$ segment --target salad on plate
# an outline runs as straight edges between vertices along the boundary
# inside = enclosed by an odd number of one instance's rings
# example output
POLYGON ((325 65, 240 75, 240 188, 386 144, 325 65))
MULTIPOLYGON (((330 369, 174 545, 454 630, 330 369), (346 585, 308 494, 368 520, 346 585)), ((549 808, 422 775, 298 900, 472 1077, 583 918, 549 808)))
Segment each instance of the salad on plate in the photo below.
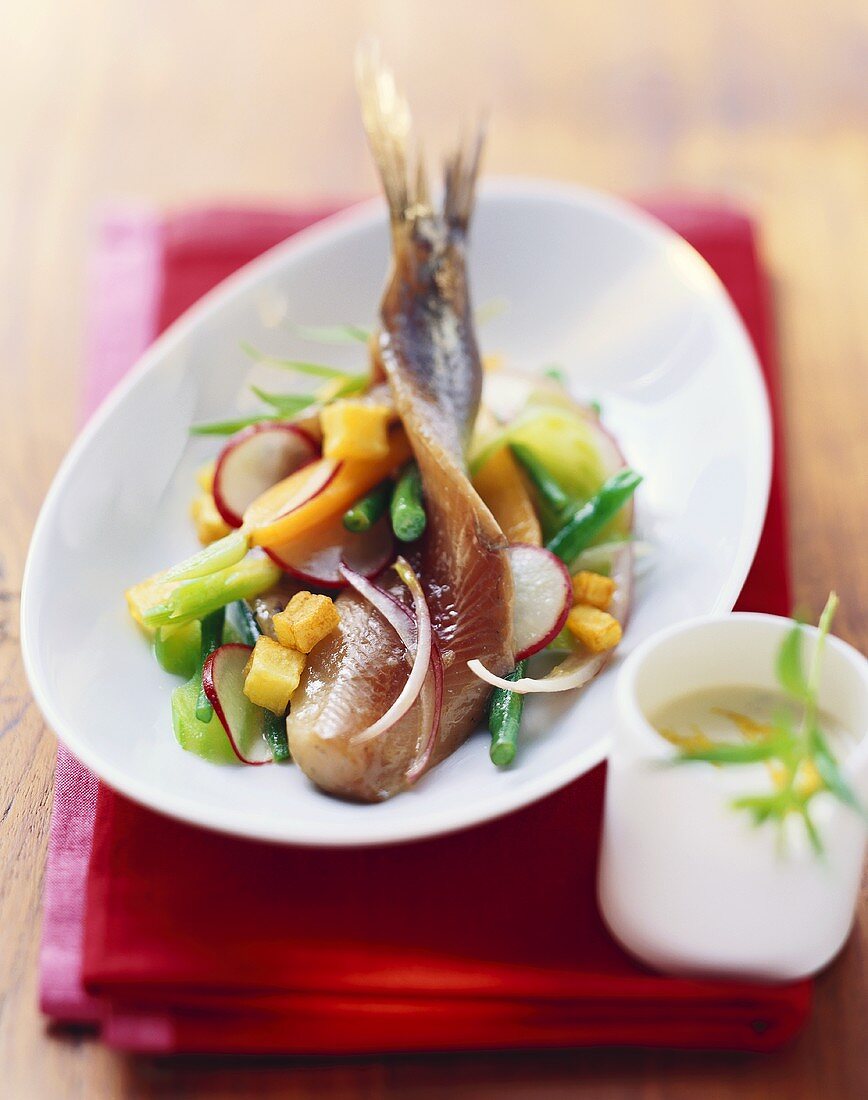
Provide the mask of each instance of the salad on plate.
POLYGON ((356 801, 380 801, 407 789, 488 721, 493 765, 509 766, 516 756, 523 698, 527 693, 578 691, 602 670, 621 638, 630 606, 632 497, 639 482, 595 406, 573 400, 554 369, 533 377, 508 371, 496 357, 479 356, 467 280, 466 251, 483 133, 460 145, 446 163, 442 205, 431 201, 422 157, 410 165, 408 107, 373 53, 360 54, 358 74, 365 126, 389 207, 393 259, 375 328, 302 329, 309 340, 357 341, 364 368, 353 374, 313 362, 278 360, 247 350, 268 364, 318 379, 312 394, 256 392, 268 410, 254 417, 194 427, 199 434, 227 436, 214 460, 199 471, 190 513, 203 548, 191 557, 127 589, 129 612, 151 641, 161 667, 183 679, 172 695, 172 720, 179 745, 214 762, 295 763, 321 790, 356 801))

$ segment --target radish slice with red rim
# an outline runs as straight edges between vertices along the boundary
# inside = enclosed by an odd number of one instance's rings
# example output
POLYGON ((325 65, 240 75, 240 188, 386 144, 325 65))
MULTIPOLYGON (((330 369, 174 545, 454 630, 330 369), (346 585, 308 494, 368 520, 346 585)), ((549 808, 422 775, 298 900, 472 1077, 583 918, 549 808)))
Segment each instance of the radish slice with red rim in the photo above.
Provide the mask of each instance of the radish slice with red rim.
POLYGON ((318 446, 309 434, 297 425, 286 423, 265 423, 251 426, 230 439, 219 455, 215 466, 213 482, 213 494, 216 506, 226 523, 233 527, 242 526, 244 510, 261 494, 315 458, 319 452, 318 446))
POLYGON ((273 761, 272 753, 264 737, 266 711, 250 701, 244 693, 245 668, 253 647, 230 642, 214 650, 205 662, 203 673, 203 689, 228 737, 236 755, 244 764, 259 765, 273 761))
POLYGON ((275 563, 287 573, 302 582, 325 588, 344 588, 349 583, 341 567, 346 566, 353 572, 368 578, 376 577, 394 558, 394 541, 389 516, 384 516, 367 531, 360 533, 348 532, 339 516, 297 536, 282 546, 270 547, 266 551, 275 563))
MULTIPOLYGON (((415 617, 415 633, 413 661, 409 676, 402 690, 387 711, 375 722, 352 737, 353 744, 363 744, 376 738, 391 728, 409 711, 422 691, 429 669, 433 647, 433 632, 430 612, 418 577, 404 558, 399 556, 394 565, 395 570, 407 586, 413 598, 413 613, 415 617)), ((395 600, 365 578, 343 567, 346 580, 383 615, 406 645, 410 638, 407 611, 395 600)))
MULTIPOLYGON (((606 666, 615 650, 610 650, 603 653, 591 653, 583 649, 570 654, 545 676, 540 678, 527 677, 514 681, 509 681, 492 673, 477 658, 467 662, 472 673, 493 687, 521 694, 552 693, 579 689, 587 685, 606 666)), ((617 585, 610 606, 610 612, 625 627, 629 613, 632 590, 632 547, 625 543, 614 552, 611 574, 617 585)))
POLYGON ((258 496, 244 512, 244 526, 251 530, 270 526, 287 515, 301 508, 320 494, 330 485, 344 464, 336 459, 319 458, 302 465, 299 469, 258 496))
POLYGON ((540 651, 554 639, 564 627, 572 602, 572 588, 570 575, 563 562, 547 549, 533 545, 515 544, 507 549, 514 582, 513 629, 515 660, 520 661, 540 651))

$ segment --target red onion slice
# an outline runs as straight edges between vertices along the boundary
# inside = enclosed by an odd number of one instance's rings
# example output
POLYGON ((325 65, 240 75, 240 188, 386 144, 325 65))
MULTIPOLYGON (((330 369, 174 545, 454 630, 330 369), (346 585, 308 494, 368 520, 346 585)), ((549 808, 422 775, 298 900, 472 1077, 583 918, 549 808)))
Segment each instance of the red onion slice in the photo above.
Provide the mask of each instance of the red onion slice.
MULTIPOLYGON (((430 679, 426 677, 421 696, 423 711, 422 721, 423 735, 420 739, 420 750, 405 775, 409 783, 415 782, 425 770, 436 742, 436 737, 440 727, 442 708, 444 677, 444 668, 439 645, 432 632, 430 679)), ((415 654, 417 631, 416 624, 412 611, 401 603, 390 593, 369 582, 365 583, 365 578, 356 577, 353 585, 393 626, 411 656, 415 654)))
MULTIPOLYGON (((363 744, 376 738, 396 724, 410 709, 422 691, 431 661, 433 633, 430 612, 418 577, 403 557, 397 557, 394 568, 411 592, 416 623, 415 653, 409 677, 395 701, 376 722, 353 736, 353 744, 363 744)), ((397 602, 362 576, 343 566, 342 571, 348 582, 383 615, 406 645, 405 638, 410 636, 407 616, 396 610, 397 602)))
POLYGON ((430 670, 433 677, 433 700, 429 699, 430 694, 426 686, 423 696, 423 703, 429 713, 423 712, 423 729, 427 729, 427 734, 419 752, 406 774, 407 781, 412 784, 421 776, 427 766, 436 743, 441 718, 444 686, 444 668, 439 646, 436 639, 432 639, 431 663, 430 670))

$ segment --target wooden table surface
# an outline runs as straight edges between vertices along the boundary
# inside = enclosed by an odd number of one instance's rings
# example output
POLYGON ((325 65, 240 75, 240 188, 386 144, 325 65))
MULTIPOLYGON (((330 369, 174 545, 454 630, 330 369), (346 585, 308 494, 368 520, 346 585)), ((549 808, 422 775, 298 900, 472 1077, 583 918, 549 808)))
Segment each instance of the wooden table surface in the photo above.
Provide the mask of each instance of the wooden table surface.
POLYGON ((305 3, 292 0, 56 0, 5 0, 0 38, 0 441, 0 891, 0 1093, 11 1098, 149 1096, 396 1096, 625 1097, 868 1096, 865 1058, 867 902, 848 948, 817 984, 815 1011, 805 1034, 787 1050, 760 1058, 594 1050, 538 1055, 371 1059, 340 1063, 159 1062, 124 1058, 86 1040, 48 1037, 35 1005, 40 903, 55 744, 28 694, 18 648, 18 593, 27 544, 39 504, 75 429, 83 356, 82 320, 87 249, 96 203, 125 195, 173 205, 215 198, 288 201, 354 195, 374 189, 350 78, 353 44, 371 29, 411 91, 424 130, 442 141, 471 106, 487 103, 493 115, 487 170, 543 175, 628 193, 673 192, 724 194, 757 212, 775 285, 792 499, 792 542, 798 604, 816 614, 832 584, 844 598, 838 630, 860 648, 868 648, 866 472, 868 468, 868 9, 863 1, 723 0, 607 0, 602 4, 452 0, 305 3))

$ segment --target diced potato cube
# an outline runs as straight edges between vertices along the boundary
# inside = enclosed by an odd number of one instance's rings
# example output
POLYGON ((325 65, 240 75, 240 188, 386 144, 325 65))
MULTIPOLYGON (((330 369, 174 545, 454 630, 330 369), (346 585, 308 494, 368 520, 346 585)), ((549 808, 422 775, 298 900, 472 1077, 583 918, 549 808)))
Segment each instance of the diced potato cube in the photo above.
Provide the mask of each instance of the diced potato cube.
POLYGON ((295 594, 284 611, 273 616, 272 623, 279 642, 307 654, 322 640, 337 627, 340 621, 340 615, 334 603, 328 596, 303 591, 295 594))
POLYGON ((323 452, 326 457, 343 460, 348 459, 377 459, 386 457, 389 452, 388 425, 393 411, 385 406, 350 400, 338 400, 325 407, 319 416, 323 433, 323 452))
POLYGON ((190 512, 194 523, 197 536, 203 545, 207 545, 229 534, 231 529, 217 510, 213 497, 210 492, 200 494, 192 500, 190 512))
POLYGON ((622 634, 620 623, 611 614, 586 604, 577 604, 570 612, 567 619, 567 627, 580 642, 593 652, 602 652, 613 648, 620 642, 622 634))
POLYGON ((610 578, 598 573, 587 571, 581 571, 573 577, 573 587, 574 599, 576 603, 588 604, 601 610, 607 611, 615 590, 615 582, 610 578))
POLYGON ((279 716, 285 713, 291 697, 298 686, 305 664, 305 656, 297 650, 288 648, 265 636, 261 636, 257 640, 249 662, 244 685, 244 693, 252 702, 269 710, 279 716))
POLYGON ((212 461, 198 468, 195 474, 196 482, 204 493, 211 494, 213 491, 213 483, 216 461, 212 461))

